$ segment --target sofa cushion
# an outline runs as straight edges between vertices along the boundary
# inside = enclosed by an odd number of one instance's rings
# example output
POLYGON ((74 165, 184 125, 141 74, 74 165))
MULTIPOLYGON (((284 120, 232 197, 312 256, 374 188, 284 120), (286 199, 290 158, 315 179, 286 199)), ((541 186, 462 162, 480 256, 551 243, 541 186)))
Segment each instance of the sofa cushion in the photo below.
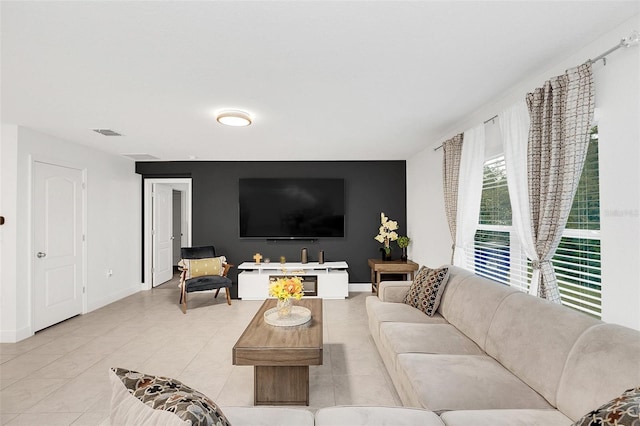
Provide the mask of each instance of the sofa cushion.
POLYGON ((590 412, 577 421, 573 426, 635 426, 640 424, 640 387, 636 387, 628 390, 618 397, 607 403, 595 410, 590 412))
POLYGON ((399 381, 401 389, 397 390, 405 405, 429 409, 434 411, 488 409, 539 409, 552 408, 546 400, 489 356, 468 355, 406 354, 398 354, 399 381))
POLYGON ((440 305, 437 311, 440 313, 446 318, 448 314, 448 308, 451 304, 451 301, 461 282, 468 279, 476 279, 477 275, 470 271, 454 265, 447 265, 449 272, 448 282, 444 289, 440 302, 440 305))
POLYGON ((430 411, 420 409, 400 407, 371 407, 349 406, 338 406, 319 409, 316 413, 316 426, 412 426, 416 425, 427 426, 444 426, 444 424, 436 414, 430 411))
POLYGON ((450 324, 426 324, 391 322, 385 322, 380 325, 380 339, 381 353, 391 354, 394 361, 394 370, 397 370, 397 354, 404 353, 447 354, 470 355, 485 355, 479 347, 450 324))
POLYGON ((390 321, 399 322, 424 323, 447 323, 445 319, 439 314, 435 314, 431 318, 422 312, 408 305, 402 303, 386 302, 382 302, 377 296, 368 296, 366 300, 366 308, 368 315, 370 331, 376 342, 379 338, 379 327, 381 323, 390 321))
POLYGON ((232 286, 232 281, 227 277, 215 275, 213 276, 205 276, 193 278, 187 281, 186 282, 186 290, 188 293, 223 288, 223 287, 227 288, 232 286))
POLYGON ((443 290, 447 283, 449 272, 448 267, 442 267, 434 270, 423 265, 420 269, 414 279, 402 303, 407 304, 415 308, 420 310, 429 316, 433 316, 439 305, 443 290))
POLYGON ((217 405, 203 394, 183 384, 177 380, 169 378, 149 375, 121 368, 111 368, 109 372, 112 393, 110 415, 111 424, 162 425, 206 425, 215 424, 220 426, 229 425, 228 421, 217 405))
POLYGON ((584 332, 578 339, 570 352, 558 386, 557 399, 557 407, 570 418, 576 420, 585 414, 618 396, 627 389, 634 388, 640 384, 640 333, 636 330, 612 324, 601 324, 593 327, 584 332))
POLYGON ((463 410, 446 412, 441 414, 442 421, 448 426, 557 426, 567 426, 571 425, 572 421, 558 410, 552 409, 505 409, 501 410, 463 410))
POLYGON ((264 426, 272 426, 276 425, 287 426, 314 426, 314 416, 312 412, 302 408, 268 407, 259 407, 253 406, 251 407, 224 407, 224 411, 226 416, 232 424, 237 425, 264 426))
POLYGON ((446 304, 443 299, 443 306, 441 311, 446 320, 468 337, 475 341, 481 349, 485 350, 486 338, 493 317, 498 307, 506 297, 519 291, 517 290, 482 277, 471 275, 463 274, 462 279, 457 283, 455 291, 449 295, 445 295, 447 299, 446 304))
POLYGON ((507 296, 497 309, 487 335, 486 352, 544 397, 555 407, 557 387, 569 352, 580 335, 589 328, 600 323, 600 321, 572 309, 523 293, 517 293, 507 296))

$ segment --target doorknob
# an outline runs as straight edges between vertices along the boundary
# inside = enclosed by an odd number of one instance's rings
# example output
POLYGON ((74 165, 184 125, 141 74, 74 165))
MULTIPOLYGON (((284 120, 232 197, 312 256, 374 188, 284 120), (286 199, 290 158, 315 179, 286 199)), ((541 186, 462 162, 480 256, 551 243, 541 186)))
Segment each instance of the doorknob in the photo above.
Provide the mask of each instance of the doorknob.
POLYGON ((46 257, 46 253, 40 252, 38 252, 37 255, 38 258, 42 258, 46 257))
POLYGON ((175 238, 176 237, 172 236, 171 235, 170 240, 174 240, 175 238))

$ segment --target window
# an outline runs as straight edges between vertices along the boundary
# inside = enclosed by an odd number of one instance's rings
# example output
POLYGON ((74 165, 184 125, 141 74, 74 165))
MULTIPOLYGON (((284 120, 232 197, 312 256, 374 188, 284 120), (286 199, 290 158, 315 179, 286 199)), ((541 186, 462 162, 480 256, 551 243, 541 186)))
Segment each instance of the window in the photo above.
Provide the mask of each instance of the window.
MULTIPOLYGON (((599 174, 598 165, 598 133, 597 126, 592 129, 587 156, 570 215, 560 243, 552 260, 557 277, 562 303, 568 306, 599 318, 601 313, 600 244, 599 174)), ((522 249, 511 225, 511 209, 507 184, 504 155, 485 161, 482 196, 478 228, 475 239, 473 258, 468 260, 477 274, 508 285, 527 291, 531 280, 532 272, 531 265, 522 249)))
POLYGON ((504 155, 485 161, 483 176, 483 184, 479 223, 475 237, 473 259, 471 263, 474 267, 476 273, 504 284, 516 287, 527 292, 530 275, 527 270, 527 260, 512 227, 511 217, 512 213, 507 182, 505 162, 504 155))
POLYGON ((589 146, 583 170, 566 227, 560 244, 552 260, 557 277, 560 292, 563 304, 585 312, 598 318, 601 316, 601 269, 600 246, 600 212, 599 189, 598 134, 598 129, 596 125, 591 131, 589 146))

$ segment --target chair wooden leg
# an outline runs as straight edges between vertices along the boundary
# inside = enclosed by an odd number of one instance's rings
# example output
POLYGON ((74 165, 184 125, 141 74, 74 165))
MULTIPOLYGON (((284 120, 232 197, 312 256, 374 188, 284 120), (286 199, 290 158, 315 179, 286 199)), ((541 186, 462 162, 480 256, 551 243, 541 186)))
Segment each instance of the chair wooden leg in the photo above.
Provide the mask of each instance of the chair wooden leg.
POLYGON ((214 298, 217 298, 220 291, 220 289, 219 287, 216 291, 214 298))
POLYGON ((181 308, 183 312, 183 314, 186 314, 187 308, 187 292, 183 289, 182 288, 181 295, 181 301, 180 299, 181 304, 181 308))
POLYGON ((231 305, 230 290, 230 289, 228 286, 225 290, 227 302, 228 305, 231 305))

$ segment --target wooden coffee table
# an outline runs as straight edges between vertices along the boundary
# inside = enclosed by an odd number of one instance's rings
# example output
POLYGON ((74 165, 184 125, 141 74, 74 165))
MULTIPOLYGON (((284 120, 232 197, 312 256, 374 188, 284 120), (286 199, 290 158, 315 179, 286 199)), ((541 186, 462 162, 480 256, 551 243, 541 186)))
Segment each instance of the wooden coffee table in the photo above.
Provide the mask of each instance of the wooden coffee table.
POLYGON ((260 308, 241 336, 233 347, 233 365, 254 365, 254 405, 309 405, 309 365, 323 365, 323 351, 322 298, 304 298, 299 301, 294 301, 295 305, 302 306, 310 309, 312 317, 311 321, 303 325, 291 327, 275 327, 264 322, 264 312, 276 306, 276 299, 267 299, 260 308))

